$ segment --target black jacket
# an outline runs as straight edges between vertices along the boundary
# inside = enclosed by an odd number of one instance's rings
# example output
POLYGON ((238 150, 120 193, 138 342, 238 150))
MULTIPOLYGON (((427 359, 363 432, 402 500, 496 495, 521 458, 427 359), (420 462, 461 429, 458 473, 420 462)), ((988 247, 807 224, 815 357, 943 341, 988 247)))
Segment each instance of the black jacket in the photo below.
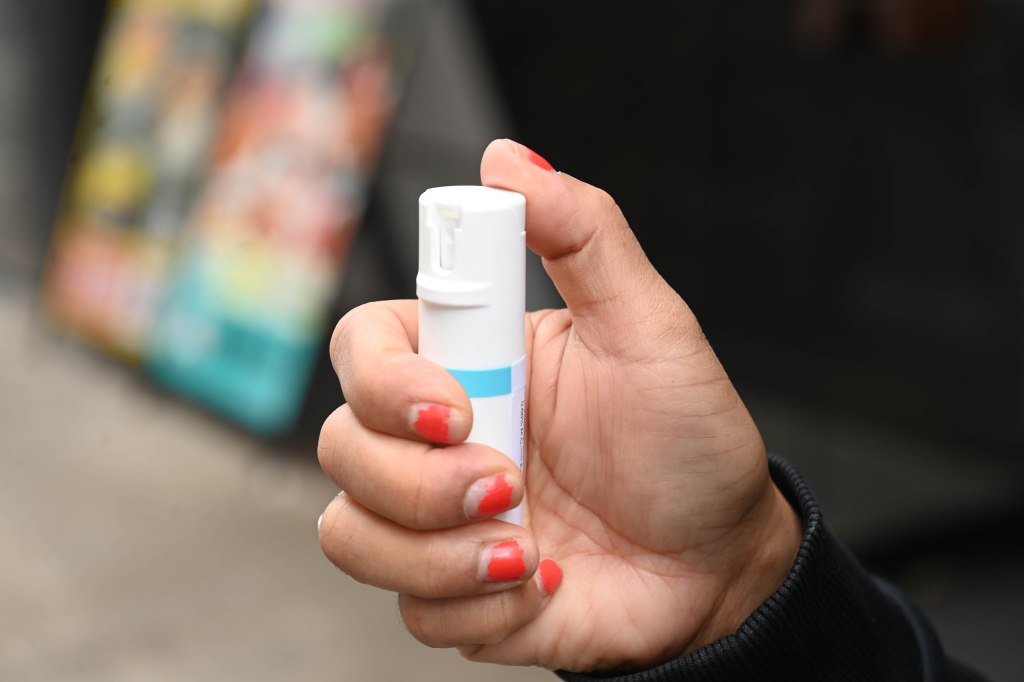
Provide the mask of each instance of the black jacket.
POLYGON ((929 624, 907 597, 890 584, 872 576, 826 529, 818 504, 803 479, 790 463, 771 455, 770 462, 771 476, 803 520, 804 536, 795 561, 783 584, 734 633, 658 667, 629 674, 579 674, 563 671, 557 673, 564 681, 581 682, 599 679, 626 682, 729 681, 832 682, 911 681, 934 682, 977 682, 983 678, 948 659, 929 624))

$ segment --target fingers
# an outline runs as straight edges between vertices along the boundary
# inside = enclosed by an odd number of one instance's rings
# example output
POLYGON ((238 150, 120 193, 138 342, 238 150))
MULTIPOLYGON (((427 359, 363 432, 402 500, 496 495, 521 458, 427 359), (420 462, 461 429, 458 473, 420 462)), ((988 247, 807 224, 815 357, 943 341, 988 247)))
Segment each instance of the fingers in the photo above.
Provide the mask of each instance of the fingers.
POLYGON ((414 300, 369 303, 350 311, 337 325, 331 341, 331 357, 349 406, 365 426, 384 433, 436 443, 457 443, 468 437, 472 424, 472 412, 465 392, 453 376, 437 365, 415 354, 414 341, 417 335, 417 305, 414 300))
POLYGON ((411 634, 424 644, 435 647, 470 647, 500 643, 535 619, 562 581, 562 569, 552 560, 544 559, 532 579, 516 588, 479 596, 442 599, 427 599, 407 594, 400 595, 399 606, 403 621, 411 634))
POLYGON ((538 551, 532 537, 521 527, 494 520, 483 521, 469 526, 433 531, 415 531, 396 524, 366 509, 343 492, 330 503, 321 518, 319 532, 322 550, 332 562, 355 579, 380 588, 430 599, 467 596, 508 589, 528 580, 538 565, 538 551))
POLYGON ((440 448, 367 429, 358 420, 349 406, 342 406, 327 419, 321 431, 318 453, 322 468, 335 483, 363 507, 402 526, 413 529, 440 529, 465 524, 472 520, 493 516, 518 505, 523 497, 522 477, 518 467, 502 453, 480 444, 463 444, 440 448))
POLYGON ((487 147, 481 163, 482 184, 516 191, 526 195, 527 242, 530 247, 544 258, 545 267, 574 317, 577 329, 587 346, 612 350, 629 347, 632 342, 651 335, 651 325, 676 325, 682 322, 696 326, 687 308, 651 265, 613 199, 603 191, 562 173, 555 173, 530 150, 510 140, 496 140, 487 147))

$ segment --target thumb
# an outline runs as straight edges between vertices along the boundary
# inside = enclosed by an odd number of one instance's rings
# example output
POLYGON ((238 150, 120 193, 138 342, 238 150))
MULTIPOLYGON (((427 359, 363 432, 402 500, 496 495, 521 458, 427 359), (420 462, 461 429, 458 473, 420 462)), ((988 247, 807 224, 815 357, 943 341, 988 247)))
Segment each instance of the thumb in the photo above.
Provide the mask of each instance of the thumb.
POLYGON ((576 330, 587 347, 593 350, 618 353, 641 350, 651 342, 665 343, 664 331, 671 325, 676 335, 699 330, 688 308, 657 272, 646 256, 614 200, 606 192, 563 173, 555 172, 544 159, 526 147, 510 140, 494 140, 485 150, 481 164, 481 182, 485 185, 519 192, 526 197, 526 236, 528 246, 542 257, 545 268, 568 307, 576 330))

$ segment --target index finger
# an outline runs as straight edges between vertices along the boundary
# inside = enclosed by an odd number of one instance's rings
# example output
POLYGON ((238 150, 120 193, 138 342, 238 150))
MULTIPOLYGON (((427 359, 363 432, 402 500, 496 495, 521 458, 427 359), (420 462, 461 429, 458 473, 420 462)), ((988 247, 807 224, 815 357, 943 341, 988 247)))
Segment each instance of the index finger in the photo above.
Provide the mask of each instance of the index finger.
POLYGON ((436 364, 416 354, 418 327, 417 303, 414 299, 368 303, 352 310, 339 321, 331 340, 331 359, 349 406, 362 425, 374 430, 401 437, 412 437, 434 443, 458 443, 468 436, 472 422, 472 412, 466 392, 452 375, 436 364))

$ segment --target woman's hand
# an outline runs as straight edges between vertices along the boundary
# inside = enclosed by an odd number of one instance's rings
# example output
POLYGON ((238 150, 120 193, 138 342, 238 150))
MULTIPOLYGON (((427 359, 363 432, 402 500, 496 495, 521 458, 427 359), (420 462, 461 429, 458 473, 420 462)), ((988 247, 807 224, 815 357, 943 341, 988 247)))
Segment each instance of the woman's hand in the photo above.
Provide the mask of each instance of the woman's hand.
POLYGON ((655 664, 732 632, 785 578, 801 538, 799 520, 769 478, 764 446, 753 422, 688 307, 651 266, 614 201, 602 191, 551 169, 540 157, 519 144, 503 139, 488 146, 481 164, 482 184, 525 194, 528 246, 539 254, 568 308, 529 313, 526 324, 529 361, 526 528, 488 518, 521 501, 525 482, 513 463, 495 450, 464 441, 471 427, 470 403, 454 377, 416 353, 417 313, 415 301, 372 303, 352 311, 341 320, 332 339, 332 357, 348 402, 324 423, 319 446, 320 465, 344 491, 326 509, 320 525, 320 542, 329 559, 357 580, 399 593, 401 615, 412 634, 427 645, 457 647, 467 659, 582 671, 655 664))

